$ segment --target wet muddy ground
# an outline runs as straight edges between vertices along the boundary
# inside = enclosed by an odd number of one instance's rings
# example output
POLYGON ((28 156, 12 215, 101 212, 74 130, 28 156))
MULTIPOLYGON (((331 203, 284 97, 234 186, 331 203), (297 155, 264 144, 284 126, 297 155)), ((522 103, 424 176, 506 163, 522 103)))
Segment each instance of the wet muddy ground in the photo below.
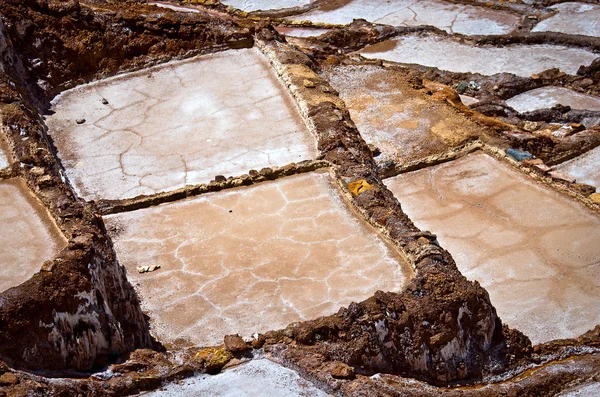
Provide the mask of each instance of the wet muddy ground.
POLYGON ((600 175, 600 37, 597 2, 368 1, 354 0, 215 1, 5 0, 0 9, 0 396, 88 395, 93 396, 155 395, 384 396, 589 396, 597 394, 600 371, 600 175))

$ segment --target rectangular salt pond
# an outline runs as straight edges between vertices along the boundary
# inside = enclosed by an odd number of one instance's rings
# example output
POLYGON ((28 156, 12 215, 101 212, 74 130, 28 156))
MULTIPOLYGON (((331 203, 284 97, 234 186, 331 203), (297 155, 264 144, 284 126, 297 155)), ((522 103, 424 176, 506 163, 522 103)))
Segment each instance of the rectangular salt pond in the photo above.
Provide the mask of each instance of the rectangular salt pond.
POLYGON ((290 94, 279 81, 266 58, 256 48, 219 53, 164 65, 78 87, 62 94, 53 101, 54 114, 47 119, 49 131, 68 176, 80 196, 86 199, 122 199, 177 189, 184 186, 208 182, 217 175, 233 176, 245 174, 251 169, 287 164, 313 158, 315 154, 315 144, 300 116, 290 94))
POLYGON ((399 256, 397 251, 386 244, 372 228, 347 208, 328 173, 318 172, 290 177, 249 187, 208 194, 180 202, 104 217, 120 262, 126 267, 129 278, 141 296, 142 308, 150 315, 153 333, 162 343, 206 345, 221 344, 225 335, 238 333, 247 337, 254 333, 284 328, 292 322, 333 314, 343 306, 366 299, 376 291, 399 291, 413 271, 399 256), (136 267, 142 265, 160 265, 161 269, 151 273, 138 274, 136 267))
POLYGON ((593 328, 600 320, 600 219, 581 205, 556 192, 532 182, 523 175, 485 154, 472 154, 455 161, 389 178, 386 183, 401 203, 404 210, 421 230, 430 230, 436 234, 442 246, 452 254, 463 275, 470 279, 479 281, 487 290, 500 318, 507 324, 524 332, 535 344, 555 339, 576 337, 593 328))

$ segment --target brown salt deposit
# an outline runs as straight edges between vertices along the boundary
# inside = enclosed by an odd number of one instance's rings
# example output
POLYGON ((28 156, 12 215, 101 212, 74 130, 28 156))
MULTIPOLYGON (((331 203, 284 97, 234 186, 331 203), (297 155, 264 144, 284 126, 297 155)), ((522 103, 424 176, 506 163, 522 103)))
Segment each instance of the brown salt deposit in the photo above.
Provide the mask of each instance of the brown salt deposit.
POLYGON ((253 333, 282 328, 293 322, 334 313, 342 306, 365 299, 377 290, 399 291, 410 273, 396 251, 383 242, 373 229, 350 212, 332 184, 328 173, 312 173, 287 178, 250 187, 210 194, 176 203, 104 217, 113 237, 120 262, 127 268, 129 277, 141 296, 143 308, 151 315, 153 333, 164 343, 188 341, 198 345, 221 344, 223 335, 237 333, 248 336, 253 333), (159 264, 161 269, 152 273, 138 274, 136 266, 159 264))
POLYGON ((0 292, 23 283, 40 270, 44 261, 52 259, 66 243, 64 238, 46 210, 30 192, 24 182, 18 179, 0 181, 0 292))
POLYGON ((369 66, 346 66, 333 68, 327 75, 333 87, 338 91, 348 106, 352 118, 366 142, 375 145, 382 153, 382 160, 390 159, 400 163, 447 151, 451 147, 459 146, 480 133, 480 127, 446 104, 433 100, 429 96, 410 87, 401 74, 392 70, 369 66))
POLYGON ((488 291, 501 319, 510 326, 521 330, 537 343, 559 338, 575 337, 592 328, 600 321, 600 219, 582 206, 547 188, 530 181, 523 175, 485 154, 473 154, 452 162, 401 175, 388 180, 387 184, 402 204, 404 210, 419 227, 436 233, 442 246, 450 251, 462 273, 470 279, 479 281, 488 291))

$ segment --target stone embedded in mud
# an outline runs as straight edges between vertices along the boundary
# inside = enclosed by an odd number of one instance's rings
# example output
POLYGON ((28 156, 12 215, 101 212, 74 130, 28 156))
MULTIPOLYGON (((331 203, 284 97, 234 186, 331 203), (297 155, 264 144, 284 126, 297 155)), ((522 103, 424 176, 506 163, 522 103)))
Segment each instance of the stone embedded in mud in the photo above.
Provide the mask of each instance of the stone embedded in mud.
POLYGON ((418 64, 461 73, 479 73, 485 75, 491 75, 499 73, 512 73, 524 78, 551 68, 557 68, 566 73, 575 75, 580 65, 590 65, 598 55, 582 48, 570 48, 558 45, 544 44, 529 45, 517 44, 502 47, 486 46, 476 46, 460 43, 450 38, 431 36, 406 36, 369 46, 358 52, 365 57, 373 59, 379 59, 408 64, 418 64))
POLYGON ((174 11, 183 12, 200 13, 200 10, 190 7, 185 7, 173 5, 174 4, 155 2, 151 2, 150 5, 152 5, 163 8, 169 9, 174 11))
POLYGON ((583 183, 600 188, 600 174, 599 170, 600 166, 600 147, 597 147, 573 159, 563 163, 555 167, 556 170, 572 175, 579 183, 583 183))
POLYGON ((196 345, 221 344, 224 335, 238 333, 243 336, 284 327, 293 322, 333 313, 350 302, 363 300, 377 290, 399 291, 411 272, 395 250, 387 245, 373 230, 349 210, 327 173, 319 172, 288 177, 271 182, 205 195, 179 202, 105 217, 105 221, 114 241, 119 260, 128 270, 128 276, 140 294, 143 309, 150 315, 153 334, 163 343, 170 344, 188 341, 196 345), (138 263, 161 264, 160 272, 140 275, 134 270, 138 263))
POLYGON ((237 335, 228 335, 224 337, 224 344, 227 350, 231 351, 232 352, 239 352, 247 350, 248 348, 247 344, 244 341, 240 336, 236 334, 237 335))
POLYGON ((600 5, 575 2, 567 2, 549 7, 559 12, 557 14, 538 23, 532 30, 532 32, 541 32, 546 31, 577 35, 582 35, 600 37, 600 5))
POLYGON ((294 7, 302 6, 310 3, 310 0, 221 0, 222 3, 239 9, 243 11, 249 12, 261 10, 276 10, 294 7))
POLYGON ((54 114, 47 119, 48 127, 68 176, 81 197, 88 199, 122 199, 176 189, 190 184, 207 183, 217 174, 242 175, 252 168, 280 166, 314 157, 315 145, 289 94, 278 80, 266 59, 255 48, 224 52, 155 67, 78 87, 62 94, 53 101, 54 114), (73 119, 85 116, 86 124, 76 125, 73 119), (106 98, 111 104, 103 105, 100 98, 106 98))
POLYGON ((387 180, 387 184, 402 204, 403 208, 419 227, 435 231, 442 246, 450 251, 462 273, 468 278, 478 281, 486 288, 502 322, 525 333, 535 343, 561 338, 577 337, 600 322, 600 312, 596 309, 600 303, 600 277, 597 270, 600 253, 600 219, 580 204, 529 180, 523 175, 485 154, 473 154, 452 162, 401 175, 387 180))
POLYGON ((40 270, 44 261, 52 259, 67 243, 64 238, 46 210, 31 193, 24 182, 19 179, 0 181, 0 292, 23 283, 40 270))
POLYGON ((526 151, 521 150, 512 148, 508 148, 505 152, 508 156, 512 157, 514 160, 519 161, 529 160, 533 158, 532 154, 526 151))
POLYGON ((558 104, 571 107, 573 109, 600 111, 600 98, 594 96, 581 93, 570 89, 559 87, 548 86, 535 89, 522 93, 511 98, 506 101, 508 105, 520 113, 529 112, 541 109, 548 109, 553 107, 558 104))
POLYGON ((147 393, 146 397, 238 397, 242 396, 253 397, 325 397, 329 395, 301 377, 294 371, 266 359, 251 361, 233 368, 227 369, 215 376, 201 375, 176 383, 168 384, 163 390, 147 393))
POLYGON ((326 2, 320 7, 307 13, 291 17, 293 19, 336 24, 349 24, 355 19, 364 19, 374 23, 398 26, 409 26, 432 25, 451 33, 458 33, 470 35, 507 34, 519 24, 519 16, 507 12, 469 5, 430 0, 397 0, 393 1, 385 0, 353 0, 344 2, 340 7, 334 2, 326 2))

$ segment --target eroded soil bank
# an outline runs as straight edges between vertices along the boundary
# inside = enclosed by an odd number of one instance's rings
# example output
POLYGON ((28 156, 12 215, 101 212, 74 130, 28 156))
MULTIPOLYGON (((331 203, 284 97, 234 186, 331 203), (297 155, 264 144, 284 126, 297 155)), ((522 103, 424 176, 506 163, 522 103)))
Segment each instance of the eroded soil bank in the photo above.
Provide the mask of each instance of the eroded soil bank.
MULTIPOLYGON (((558 106, 521 113, 506 104, 506 99, 532 89, 553 86, 595 96, 600 86, 596 37, 529 31, 554 11, 524 4, 427 3, 422 15, 457 16, 438 28, 400 18, 397 27, 358 21, 349 26, 292 22, 306 13, 334 12, 362 2, 278 2, 272 12, 246 12, 266 7, 264 2, 243 2, 238 10, 212 0, 158 7, 144 2, 8 0, 0 4, 0 113, 7 157, 0 169, 0 186, 20 178, 67 241, 31 278, 0 294, 0 395, 63 395, 124 396, 147 391, 231 393, 237 387, 260 388, 261 392, 357 396, 552 395, 590 389, 600 374, 600 331, 592 304, 596 294, 595 230, 600 200, 584 176, 573 177, 559 168, 572 158, 575 170, 592 170, 600 131, 579 122, 596 116, 593 110, 558 106), (530 281, 546 287, 546 306, 525 290, 518 310, 483 277, 500 269, 494 280, 512 292, 530 281), (459 26, 473 26, 463 33, 485 33, 487 14, 502 15, 501 35, 467 37, 457 34, 459 26), (429 231, 420 229, 421 216, 412 217, 409 198, 419 186, 429 192, 416 200, 423 219, 444 218, 429 231), (468 163, 480 148, 515 168, 502 173, 488 162, 468 163), (328 29, 318 37, 286 37, 286 28, 296 27, 328 29), (454 231, 464 237, 445 236, 452 210, 462 211, 454 231), (393 184, 412 175, 429 175, 428 181, 393 184), (62 113, 56 95, 72 88, 62 96, 71 111, 62 113), (482 277, 470 271, 498 260, 482 277), (434 180, 439 169, 451 170, 442 184, 434 180), (529 271, 513 264, 524 258, 529 271), (575 164, 590 155, 590 165, 575 164), (526 278, 539 270, 541 279, 526 278), (247 382, 261 376, 265 383, 247 382)), ((10 202, 3 213, 19 208, 10 202)))

